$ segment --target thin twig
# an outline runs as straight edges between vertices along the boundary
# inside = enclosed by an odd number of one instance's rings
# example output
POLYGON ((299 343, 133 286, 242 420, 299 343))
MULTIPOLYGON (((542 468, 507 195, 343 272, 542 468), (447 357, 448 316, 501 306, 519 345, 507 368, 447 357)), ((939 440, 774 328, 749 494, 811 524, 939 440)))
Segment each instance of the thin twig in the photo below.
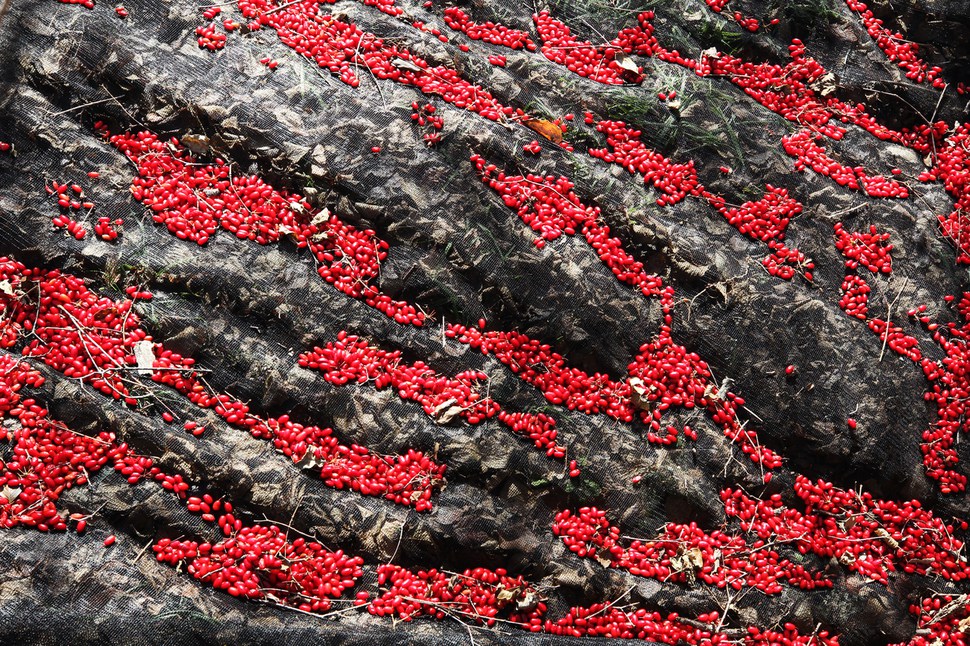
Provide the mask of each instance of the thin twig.
POLYGON ((906 277, 903 285, 894 300, 889 304, 887 308, 886 325, 883 336, 883 342, 878 361, 881 363, 888 340, 891 322, 891 317, 892 309, 901 296, 902 293, 908 284, 908 277, 906 277))
POLYGON ((76 106, 54 113, 48 113, 47 116, 57 116, 76 110, 112 101, 117 101, 120 97, 113 96, 106 99, 99 100, 76 106))

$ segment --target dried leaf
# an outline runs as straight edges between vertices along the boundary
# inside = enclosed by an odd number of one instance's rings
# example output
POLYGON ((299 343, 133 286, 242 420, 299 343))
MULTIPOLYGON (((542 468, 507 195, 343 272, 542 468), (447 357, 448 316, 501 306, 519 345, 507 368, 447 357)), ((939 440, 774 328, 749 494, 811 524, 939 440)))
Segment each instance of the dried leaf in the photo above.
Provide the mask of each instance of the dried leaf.
POLYGON ((703 552, 698 548, 695 547, 688 550, 681 548, 678 550, 678 554, 671 558, 671 564, 676 572, 687 572, 692 574, 694 570, 700 569, 703 565, 703 552))
POLYGON ((318 469, 324 464, 317 459, 312 449, 308 449, 300 460, 296 461, 295 464, 299 469, 318 469))
POLYGON ((640 70, 637 64, 628 56, 620 50, 615 56, 614 60, 619 67, 634 74, 639 74, 640 70))
POLYGON ((563 134, 560 126, 551 121, 542 119, 530 119, 523 121, 523 124, 548 140, 559 145, 563 140, 563 134))
POLYGON ((14 295, 14 291, 12 285, 9 280, 2 280, 0 283, 0 292, 7 295, 12 296, 14 295))
POLYGON ((687 554, 689 561, 693 568, 698 569, 702 567, 704 562, 703 557, 703 553, 700 548, 694 547, 689 550, 687 554))
POLYGON ((22 491, 22 488, 16 488, 5 485, 1 491, 0 489, 0 495, 7 499, 8 503, 13 503, 19 496, 22 491))
POLYGON ((514 600, 517 596, 519 590, 508 590, 500 587, 496 596, 498 601, 510 601, 514 600))
POLYGON ((397 69, 419 73, 425 70, 409 60, 399 58, 395 58, 390 61, 397 69))
POLYGON ((187 134, 182 136, 180 140, 182 144, 192 152, 198 154, 207 152, 210 148, 210 143, 209 138, 203 135, 187 134))
POLYGON ((144 340, 134 344, 133 348, 133 352, 137 365, 137 372, 141 374, 151 374, 155 360, 154 349, 154 343, 150 341, 144 340))
POLYGON ((834 93, 837 88, 837 76, 831 72, 827 72, 815 81, 812 85, 812 89, 818 92, 820 96, 825 97, 834 93))
POLYGON ((319 226, 326 223, 330 220, 331 214, 328 208, 324 207, 324 208, 317 212, 312 219, 310 223, 311 226, 319 226))
POLYGON ((523 611, 533 608, 537 604, 538 600, 537 596, 531 591, 527 591, 525 595, 521 596, 518 600, 516 605, 518 610, 523 611))
POLYGON ((638 410, 651 410, 652 404, 648 398, 648 389, 646 384, 641 378, 633 377, 628 380, 631 390, 631 402, 638 410))
POLYGON ((439 404, 434 410, 432 414, 437 424, 446 424, 450 422, 460 415, 464 409, 456 404, 457 399, 451 398, 439 404))
POLYGON ((594 558, 604 567, 608 567, 612 564, 612 560, 602 556, 598 555, 594 558))

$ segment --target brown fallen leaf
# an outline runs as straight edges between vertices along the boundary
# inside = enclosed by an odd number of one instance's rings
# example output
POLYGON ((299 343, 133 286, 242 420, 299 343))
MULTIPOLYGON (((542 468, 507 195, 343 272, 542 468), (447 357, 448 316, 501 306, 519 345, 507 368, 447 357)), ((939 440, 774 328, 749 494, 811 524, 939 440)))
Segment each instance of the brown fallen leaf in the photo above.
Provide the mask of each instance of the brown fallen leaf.
POLYGON ((560 126, 551 121, 542 119, 530 119, 523 121, 523 124, 552 142, 558 144, 563 141, 563 134, 560 126))

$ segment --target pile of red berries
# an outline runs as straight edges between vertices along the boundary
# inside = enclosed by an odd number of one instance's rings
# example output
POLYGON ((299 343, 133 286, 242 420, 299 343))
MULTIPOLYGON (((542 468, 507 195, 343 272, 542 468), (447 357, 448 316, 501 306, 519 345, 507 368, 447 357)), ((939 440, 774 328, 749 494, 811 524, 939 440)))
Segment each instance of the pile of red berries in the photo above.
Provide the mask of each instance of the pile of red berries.
POLYGON ((847 232, 841 223, 835 223, 834 228, 836 239, 836 247, 847 259, 845 264, 848 269, 856 269, 860 264, 875 273, 889 274, 892 270, 892 262, 891 253, 893 245, 887 244, 890 237, 890 233, 878 233, 876 225, 870 225, 869 232, 847 232))
POLYGON ((919 180, 924 182, 941 180, 945 189, 955 200, 954 210, 946 216, 939 217, 942 232, 956 245, 958 253, 957 262, 970 265, 970 125, 963 124, 956 127, 952 135, 936 147, 935 163, 933 168, 919 176, 919 180))
POLYGON ((595 124, 596 130, 606 135, 607 148, 589 150, 589 154, 608 163, 617 163, 629 172, 642 174, 645 184, 651 185, 662 194, 656 201, 661 206, 675 204, 689 196, 703 199, 740 232, 753 239, 767 242, 772 253, 762 262, 771 274, 787 280, 794 276, 799 268, 807 280, 811 280, 814 263, 796 249, 790 249, 782 243, 790 219, 802 211, 802 205, 788 194, 785 189, 767 186, 765 196, 759 200, 747 202, 739 207, 728 207, 724 198, 709 191, 700 183, 693 162, 678 165, 656 151, 648 149, 640 138, 642 133, 621 121, 595 120, 591 113, 586 113, 586 124, 595 124))
POLYGON ((335 74, 344 82, 356 88, 360 83, 352 68, 358 65, 367 68, 377 79, 388 80, 415 87, 424 93, 437 95, 446 102, 494 121, 511 116, 524 117, 521 110, 503 106, 486 90, 463 79, 455 70, 442 66, 431 67, 424 59, 398 46, 385 43, 384 39, 360 29, 355 25, 335 17, 319 15, 319 3, 291 3, 275 6, 268 0, 239 0, 239 9, 255 28, 267 26, 275 30, 283 43, 335 74))
POLYGON ((395 0, 361 0, 365 6, 371 6, 376 8, 382 12, 393 17, 398 17, 404 14, 404 10, 395 5, 395 0))
POLYGON ((211 51, 216 51, 224 48, 228 37, 223 33, 217 31, 216 23, 213 22, 206 25, 201 25, 197 27, 195 31, 199 47, 211 51))
POLYGON ((216 543, 162 539, 152 546, 158 561, 174 565, 184 565, 193 577, 233 596, 251 599, 269 600, 308 612, 323 612, 331 607, 331 599, 340 597, 345 590, 355 586, 362 573, 362 558, 348 556, 341 551, 331 552, 318 543, 301 538, 290 541, 277 525, 251 525, 234 530, 230 539, 216 543))
POLYGON ((786 230, 792 218, 802 212, 804 206, 789 195, 787 190, 767 184, 764 197, 756 201, 749 201, 738 207, 726 208, 718 203, 714 205, 725 209, 722 213, 731 225, 744 235, 765 242, 784 239, 786 230))
POLYGON ((121 227, 123 224, 123 220, 119 218, 113 220, 109 217, 100 217, 94 226, 95 234, 104 241, 114 241, 120 236, 120 231, 115 227, 121 227))
POLYGON ((891 646, 964 646, 966 642, 966 630, 970 620, 970 597, 964 595, 955 598, 951 595, 936 594, 910 606, 910 612, 918 617, 916 633, 912 639, 904 644, 895 644, 891 646))
POLYGON ((829 177, 841 186, 861 191, 872 197, 885 197, 908 198, 908 189, 894 180, 888 179, 881 176, 869 176, 862 166, 851 167, 845 166, 826 154, 825 149, 816 142, 818 136, 808 129, 802 129, 794 134, 782 137, 783 147, 788 154, 796 158, 795 171, 803 171, 807 166, 822 175, 829 177))
POLYGON ((534 441, 536 447, 546 450, 548 456, 560 459, 565 457, 565 448, 555 442, 557 435, 555 419, 544 413, 526 413, 522 412, 510 413, 501 409, 498 414, 498 419, 515 433, 525 436, 534 441))
POLYGON ((443 425, 458 417, 473 425, 497 416, 500 421, 517 433, 532 439, 537 447, 546 450, 548 456, 562 459, 566 450, 555 442, 556 435, 554 419, 543 414, 507 413, 493 399, 482 395, 477 384, 488 379, 486 374, 475 371, 466 371, 452 377, 438 373, 419 360, 411 365, 401 361, 401 351, 387 351, 371 346, 366 340, 340 332, 336 341, 299 356, 299 366, 321 371, 327 381, 336 385, 373 382, 376 389, 393 387, 402 399, 419 402, 426 413, 443 425))
POLYGON ((875 318, 867 320, 867 326, 879 337, 881 341, 885 341, 889 348, 915 362, 919 362, 922 358, 918 339, 908 334, 899 326, 894 323, 875 318))
POLYGON ((118 301, 99 296, 87 289, 82 280, 55 270, 46 271, 25 267, 22 263, 0 257, 0 280, 10 281, 13 294, 0 293, 0 312, 3 316, 4 334, 0 339, 0 345, 11 347, 23 331, 32 337, 22 351, 25 356, 39 357, 46 364, 69 377, 82 379, 103 393, 116 399, 123 399, 130 405, 137 405, 137 400, 130 396, 125 370, 135 365, 134 348, 139 342, 152 340, 139 326, 138 316, 132 310, 132 300, 118 301))
POLYGON ((918 83, 929 82, 936 88, 943 88, 946 83, 940 76, 943 70, 936 66, 931 67, 917 56, 919 47, 916 43, 906 40, 903 34, 892 31, 884 26, 881 19, 876 18, 865 2, 858 0, 845 0, 848 7, 859 14, 869 34, 888 59, 906 71, 905 77, 918 83))
MULTIPOLYGON (((742 13, 735 11, 732 16, 739 25, 751 32, 756 32, 760 27, 758 20, 752 17, 745 17, 742 13)), ((730 0, 704 0, 708 7, 715 13, 721 13, 730 0)))
POLYGON ((753 586, 769 595, 782 592, 781 581, 803 589, 831 587, 831 582, 782 557, 764 540, 756 540, 750 546, 743 536, 720 531, 706 532, 693 523, 686 525, 669 522, 657 538, 646 541, 620 539, 620 527, 610 525, 605 512, 594 507, 583 507, 575 513, 565 510, 557 514, 551 531, 559 537, 570 550, 582 557, 598 560, 609 567, 625 569, 638 576, 682 583, 693 582, 697 579, 722 589, 729 586, 736 590, 753 586))
POLYGON ((138 174, 132 181, 132 196, 152 209, 154 221, 164 225, 177 237, 205 244, 220 226, 242 240, 251 240, 263 245, 276 242, 284 235, 293 235, 298 247, 309 249, 319 263, 318 271, 323 278, 341 292, 361 300, 402 324, 422 325, 424 315, 408 303, 393 300, 370 283, 379 276, 380 262, 386 258, 388 245, 371 230, 359 231, 325 209, 319 212, 301 197, 275 189, 257 176, 233 176, 231 167, 219 158, 208 164, 198 163, 176 140, 162 141, 150 132, 109 136, 109 141, 138 166, 138 174))
POLYGON ((541 44, 541 53, 551 61, 563 66, 582 77, 606 84, 640 83, 643 79, 641 68, 632 64, 623 64, 626 54, 635 50, 652 39, 652 30, 637 33, 637 27, 627 30, 611 43, 597 46, 587 41, 581 41, 571 34, 570 28, 557 19, 552 17, 548 11, 543 11, 533 16, 541 44))
POLYGON ((536 51, 536 45, 532 41, 527 32, 489 21, 482 23, 472 21, 468 15, 458 7, 447 7, 444 11, 444 22, 449 28, 463 33, 472 40, 481 40, 492 45, 503 46, 515 50, 524 49, 530 51, 536 51))
POLYGON ((621 121, 605 120, 595 120, 591 113, 586 113, 585 122, 591 126, 594 122, 597 131, 606 135, 607 148, 588 150, 589 154, 608 163, 618 164, 632 174, 637 173, 643 176, 644 183, 652 186, 662 195, 656 200, 659 206, 676 204, 689 195, 700 195, 703 189, 699 182, 693 160, 683 164, 675 163, 659 153, 647 148, 640 138, 642 133, 621 121))
POLYGON ((351 382, 364 383, 372 381, 377 390, 390 386, 396 389, 401 398, 419 402, 428 415, 439 417, 451 406, 458 407, 455 415, 475 424, 497 415, 500 406, 491 399, 482 396, 472 383, 488 379, 487 375, 474 371, 467 371, 453 378, 438 373, 421 361, 409 365, 401 360, 401 351, 387 351, 371 346, 366 340, 340 332, 336 341, 299 356, 299 366, 321 371, 327 381, 336 385, 343 385, 351 382))
POLYGON ((533 140, 523 146, 523 151, 529 154, 534 155, 539 155, 542 149, 541 146, 537 140, 533 140))
POLYGON ((854 274, 846 275, 841 286, 842 296, 839 302, 839 307, 845 311, 847 315, 857 318, 864 321, 867 317, 868 311, 868 295, 871 291, 869 286, 864 279, 854 274))
POLYGON ((533 587, 520 576, 512 577, 503 569, 474 568, 460 573, 449 573, 433 569, 411 571, 400 566, 388 564, 377 567, 378 584, 387 590, 369 603, 368 610, 372 615, 397 617, 407 622, 424 615, 441 619, 457 616, 461 621, 481 625, 494 626, 497 618, 525 628, 541 627, 546 605, 533 587))
POLYGON ((580 232, 618 279, 622 282, 638 288, 647 296, 659 295, 662 286, 660 278, 645 272, 641 263, 623 249, 621 240, 610 236, 609 227, 599 221, 600 209, 596 207, 584 205, 573 190, 574 185, 568 178, 536 175, 518 176, 508 175, 476 154, 471 159, 485 183, 498 193, 509 208, 516 209, 519 217, 535 231, 540 233, 534 244, 541 249, 548 242, 564 234, 573 235, 580 232))

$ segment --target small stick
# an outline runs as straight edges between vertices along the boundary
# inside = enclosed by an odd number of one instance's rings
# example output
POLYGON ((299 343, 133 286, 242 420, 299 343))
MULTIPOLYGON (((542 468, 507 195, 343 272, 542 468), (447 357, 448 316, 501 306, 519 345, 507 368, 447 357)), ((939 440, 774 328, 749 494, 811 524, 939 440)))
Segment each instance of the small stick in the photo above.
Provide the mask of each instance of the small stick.
POLYGON ((113 96, 106 99, 99 100, 76 106, 54 113, 48 113, 47 117, 48 116, 57 116, 76 110, 112 101, 117 101, 120 97, 113 96))
POLYGON ((891 317, 892 309, 901 296, 902 293, 908 284, 908 277, 904 279, 904 283, 896 297, 887 307, 886 327, 884 333, 882 346, 878 360, 878 362, 881 362, 887 345, 891 321, 891 317))

